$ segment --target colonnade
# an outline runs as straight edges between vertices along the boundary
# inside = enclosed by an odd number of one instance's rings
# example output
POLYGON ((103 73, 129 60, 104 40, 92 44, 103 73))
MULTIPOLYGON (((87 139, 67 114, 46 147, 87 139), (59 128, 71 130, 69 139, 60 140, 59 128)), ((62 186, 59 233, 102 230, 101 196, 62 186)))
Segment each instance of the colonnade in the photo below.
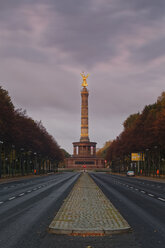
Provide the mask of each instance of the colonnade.
POLYGON ((94 144, 90 145, 74 145, 73 148, 73 155, 76 156, 96 156, 96 145, 94 144))

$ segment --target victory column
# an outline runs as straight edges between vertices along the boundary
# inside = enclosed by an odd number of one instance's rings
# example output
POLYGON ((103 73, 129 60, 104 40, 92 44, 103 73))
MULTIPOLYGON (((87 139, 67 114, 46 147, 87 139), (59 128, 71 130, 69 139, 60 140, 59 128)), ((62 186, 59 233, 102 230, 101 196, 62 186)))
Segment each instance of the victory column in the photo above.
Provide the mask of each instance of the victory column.
POLYGON ((81 169, 85 166, 88 169, 99 168, 103 168, 104 166, 104 160, 101 158, 96 156, 96 142, 90 142, 88 131, 88 99, 89 93, 87 89, 88 84, 87 81, 89 74, 86 75, 83 73, 79 75, 81 75, 83 80, 82 84, 81 97, 81 130, 80 141, 78 142, 73 142, 73 154, 71 158, 66 159, 66 167, 69 168, 81 169))

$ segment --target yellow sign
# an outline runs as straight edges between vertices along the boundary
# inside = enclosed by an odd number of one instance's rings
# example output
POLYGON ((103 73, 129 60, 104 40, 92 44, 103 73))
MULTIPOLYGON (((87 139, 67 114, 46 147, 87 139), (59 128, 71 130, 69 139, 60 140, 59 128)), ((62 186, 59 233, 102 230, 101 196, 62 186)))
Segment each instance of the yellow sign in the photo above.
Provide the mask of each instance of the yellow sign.
POLYGON ((144 161, 144 154, 142 153, 131 153, 131 160, 134 161, 144 161))

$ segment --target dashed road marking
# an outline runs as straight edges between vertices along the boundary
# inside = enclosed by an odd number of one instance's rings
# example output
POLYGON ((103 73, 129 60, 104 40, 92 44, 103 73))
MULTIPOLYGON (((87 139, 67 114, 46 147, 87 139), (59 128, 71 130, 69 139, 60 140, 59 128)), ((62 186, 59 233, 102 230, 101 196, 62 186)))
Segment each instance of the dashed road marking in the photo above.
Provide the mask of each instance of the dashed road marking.
POLYGON ((28 191, 27 192, 27 193, 31 193, 33 191, 30 190, 28 191))
POLYGON ((152 194, 148 194, 148 196, 154 197, 154 195, 152 194))
POLYGON ((10 198, 7 200, 11 200, 15 199, 15 196, 10 198))
POLYGON ((165 199, 160 197, 158 199, 165 202, 165 199))
POLYGON ((5 202, 0 202, 0 204, 3 204, 5 202))
POLYGON ((147 193, 145 191, 141 191, 141 193, 147 193))
POLYGON ((22 193, 20 194, 18 195, 21 196, 22 196, 26 193, 22 193))

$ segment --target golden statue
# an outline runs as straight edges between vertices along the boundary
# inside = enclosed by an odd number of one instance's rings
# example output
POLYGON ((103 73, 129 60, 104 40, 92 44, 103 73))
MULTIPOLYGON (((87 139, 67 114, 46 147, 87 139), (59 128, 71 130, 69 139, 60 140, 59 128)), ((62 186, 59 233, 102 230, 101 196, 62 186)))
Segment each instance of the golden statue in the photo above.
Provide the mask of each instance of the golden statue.
POLYGON ((84 87, 88 86, 86 79, 87 79, 89 75, 88 73, 85 77, 84 71, 82 74, 80 72, 81 77, 82 75, 83 80, 82 86, 84 87))

